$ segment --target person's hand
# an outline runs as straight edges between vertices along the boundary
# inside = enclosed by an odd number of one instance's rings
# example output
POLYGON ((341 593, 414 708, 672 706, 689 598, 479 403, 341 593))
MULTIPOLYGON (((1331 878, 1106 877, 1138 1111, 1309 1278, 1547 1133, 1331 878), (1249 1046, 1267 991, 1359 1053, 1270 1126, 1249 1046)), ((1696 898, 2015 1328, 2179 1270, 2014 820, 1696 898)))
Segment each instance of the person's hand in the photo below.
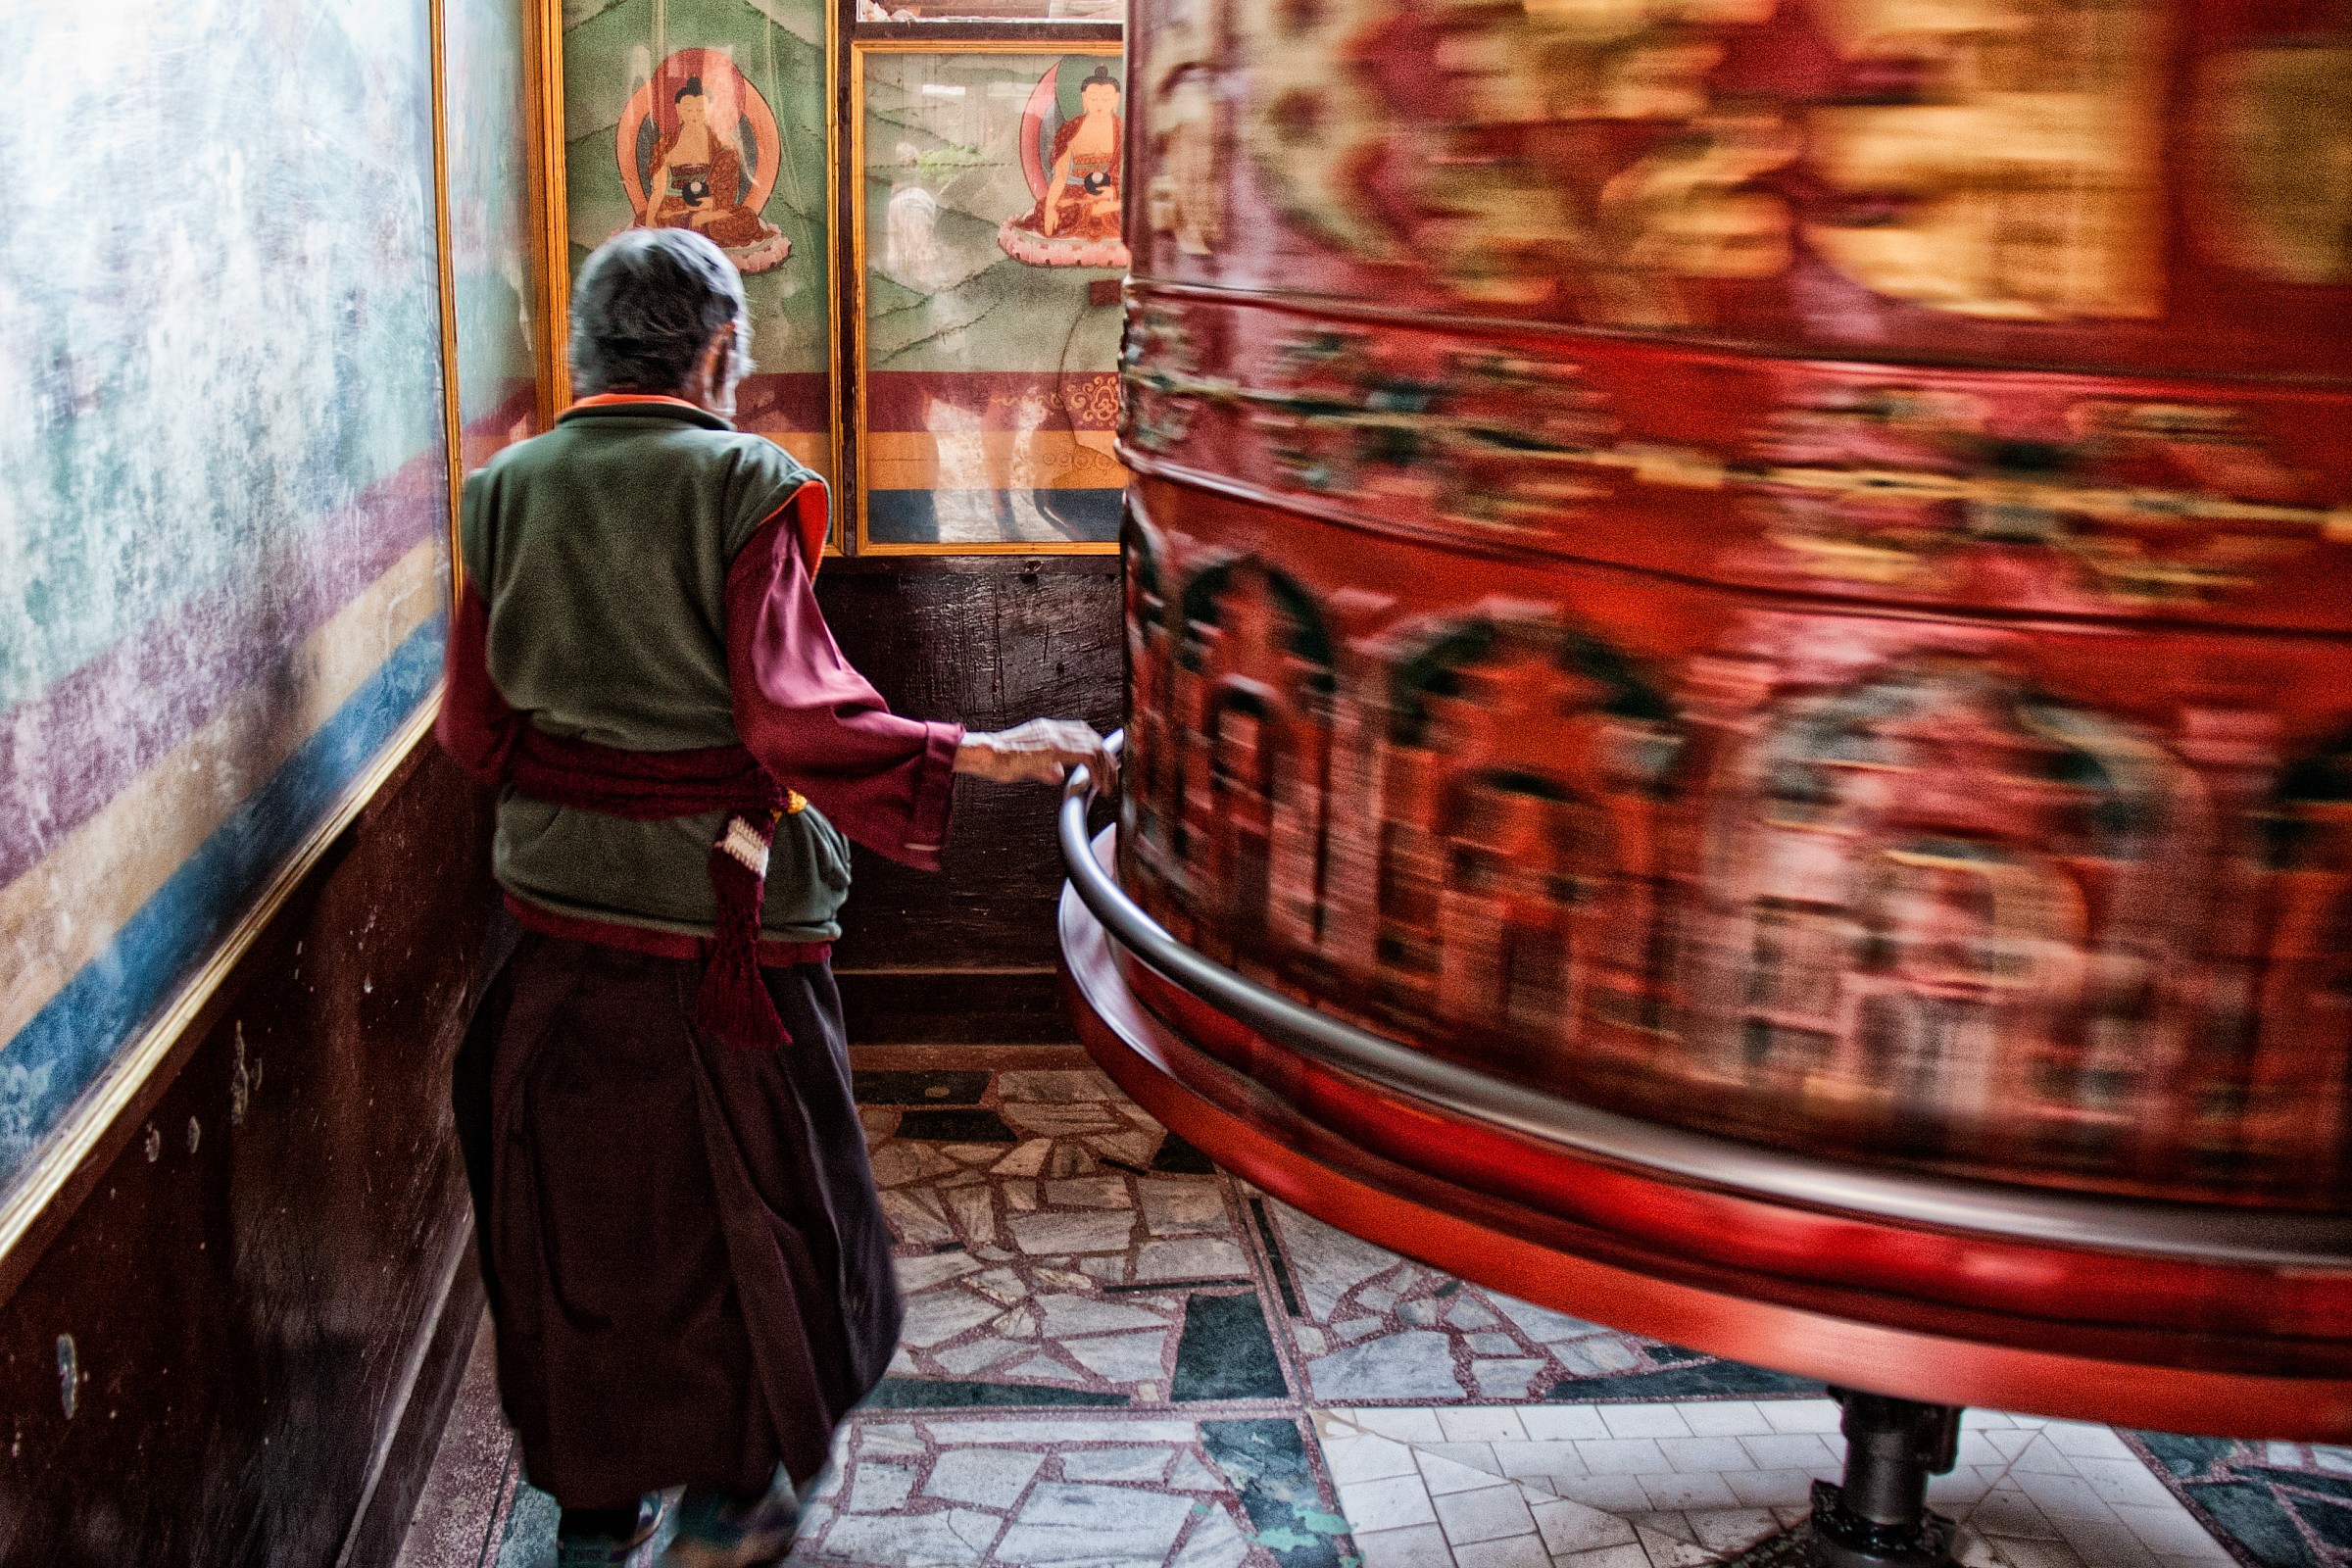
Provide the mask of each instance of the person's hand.
POLYGON ((1070 766, 1086 765, 1101 789, 1107 791, 1115 783, 1115 760, 1102 737, 1084 722, 1063 719, 1036 718, 1002 732, 967 734, 956 754, 955 771, 1000 782, 1062 783, 1070 766))

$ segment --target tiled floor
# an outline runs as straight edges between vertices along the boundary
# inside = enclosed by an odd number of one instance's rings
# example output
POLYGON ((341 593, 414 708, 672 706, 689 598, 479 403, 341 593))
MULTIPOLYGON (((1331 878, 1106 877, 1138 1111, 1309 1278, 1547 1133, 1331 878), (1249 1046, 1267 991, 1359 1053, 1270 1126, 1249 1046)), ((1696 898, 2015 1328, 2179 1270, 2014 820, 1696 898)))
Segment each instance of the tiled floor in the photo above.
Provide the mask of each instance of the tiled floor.
MULTIPOLYGON (((910 1301, 906 1333, 890 1378, 841 1434, 836 1480, 810 1514, 795 1563, 999 1568, 1684 1568, 1728 1561, 1800 1519, 1812 1478, 1835 1476, 1841 1451, 1836 1409, 1815 1387, 1585 1323, 1446 1277, 1343 1235, 1217 1172, 1068 1052, 860 1052, 859 1096, 910 1301)), ((2352 1568, 2352 1450, 2167 1437, 1971 1410, 1956 1470, 1936 1482, 1931 1500, 1962 1522, 1961 1553, 1981 1568, 2352 1568)), ((522 1482, 497 1415, 485 1334, 400 1568, 538 1568, 552 1559, 553 1503, 522 1482)))

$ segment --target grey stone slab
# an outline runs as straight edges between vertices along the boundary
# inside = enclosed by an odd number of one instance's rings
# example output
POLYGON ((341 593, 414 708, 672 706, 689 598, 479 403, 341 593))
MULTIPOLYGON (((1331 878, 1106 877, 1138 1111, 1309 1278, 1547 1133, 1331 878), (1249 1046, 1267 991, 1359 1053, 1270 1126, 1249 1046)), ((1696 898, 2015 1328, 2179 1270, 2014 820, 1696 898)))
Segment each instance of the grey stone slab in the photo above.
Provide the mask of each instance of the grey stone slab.
POLYGON ((1094 1105, 1029 1104, 1006 1103, 1003 1113, 1005 1121, 1024 1135, 1035 1137, 1068 1137, 1086 1134, 1109 1134, 1125 1131, 1124 1124, 1109 1114, 1107 1109, 1094 1105))
MULTIPOLYGON (((969 1243, 986 1244, 996 1241, 996 1222, 991 1190, 984 1184, 946 1190, 943 1195, 949 1212, 969 1243)), ((967 1173, 976 1184, 985 1180, 973 1173, 967 1173)))
POLYGON ((1022 1251, 1034 1254, 1068 1254, 1126 1250, 1135 1225, 1132 1213, 1122 1212, 1075 1214, 1044 1213, 1017 1215, 1008 1222, 1014 1243, 1022 1251))
POLYGON ((1008 1564, 1034 1565, 1106 1562, 1145 1565, 1163 1563, 1192 1513, 1193 1505, 1184 1498, 1123 1487, 1095 1484, 1039 1483, 998 1545, 996 1555, 1008 1564))
POLYGON ((869 1158, 878 1186, 888 1188, 949 1174, 958 1169, 957 1164, 930 1145, 913 1142, 899 1141, 887 1143, 871 1151, 869 1158))
POLYGON ((1111 1382, 1129 1383, 1162 1378, 1166 1334, 1164 1330, 1059 1341, 1059 1348, 1098 1376, 1111 1382))
POLYGON ((1060 1455, 1063 1479, 1074 1482, 1134 1481, 1156 1483, 1160 1481, 1169 1467, 1173 1451, 1165 1446, 1128 1446, 1069 1450, 1060 1455))
POLYGON ((1087 1137, 1086 1144, 1099 1153, 1134 1165, 1146 1165, 1154 1156, 1160 1138, 1160 1134, 1139 1131, 1127 1131, 1118 1133, 1087 1137))
POLYGON ((1449 1337, 1430 1330, 1414 1330, 1354 1344, 1309 1362, 1305 1371, 1316 1398, 1339 1402, 1354 1400, 1459 1399, 1465 1392, 1454 1374, 1449 1337))
POLYGON ((901 1337, 904 1344, 925 1349, 943 1343, 998 1314, 998 1305, 951 1285, 917 1295, 908 1301, 906 1321, 901 1337))
POLYGON ((1050 1139, 1039 1137, 1024 1143, 999 1160, 992 1168, 992 1174, 1006 1177, 1033 1178, 1041 1174, 1053 1147, 1050 1139))
POLYGON ((1465 1290, 1454 1297, 1448 1301, 1443 1314, 1445 1321, 1456 1328, 1466 1330, 1481 1330, 1494 1328, 1501 1321, 1473 1291, 1465 1290))
POLYGON ((1550 1343, 1552 1352, 1572 1376, 1609 1376, 1646 1368, 1649 1364, 1637 1348, 1613 1334, 1603 1333, 1567 1343, 1550 1343))
POLYGON ((1222 1194, 1213 1180, 1156 1178, 1137 1183, 1148 1230, 1156 1237, 1203 1231, 1229 1231, 1230 1220, 1222 1194))
POLYGON ((953 1251, 895 1258, 894 1267, 902 1292, 911 1296, 951 1280, 979 1271, 985 1266, 964 1252, 953 1251))
POLYGON ((1250 1544, 1227 1510, 1221 1507, 1212 1507, 1206 1515, 1199 1519, 1169 1568, 1238 1568, 1248 1560, 1250 1544))
POLYGON ((1132 1206, 1132 1198, 1125 1179, 1117 1175, 1045 1182, 1044 1197, 1048 1203, 1070 1207, 1109 1209, 1124 1209, 1132 1206))
POLYGON ((848 1511, 854 1513, 884 1513, 896 1511, 904 1505, 912 1488, 915 1472, 909 1465, 870 1462, 858 1463, 852 1481, 848 1511))
POLYGON ((1578 1339, 1606 1331, 1600 1326, 1496 1293, 1488 1293, 1492 1304, 1514 1322, 1533 1339, 1545 1344, 1578 1339))
POLYGON ((1192 1492, 1222 1493, 1229 1490, 1228 1483, 1205 1466, 1190 1451, 1179 1453, 1177 1460, 1166 1481, 1166 1485, 1175 1490, 1192 1492))
POLYGON ((926 1495, 997 1509, 1012 1507, 1044 1462, 1044 1454, 1012 1447, 951 1447, 941 1453, 922 1489, 926 1495))
POLYGON ((1310 1318, 1327 1323, 1348 1292, 1387 1271, 1399 1261, 1396 1255, 1350 1236, 1279 1202, 1269 1202, 1292 1274, 1310 1318))
POLYGON ((953 1347, 936 1352, 934 1358, 943 1369, 957 1377, 966 1377, 1016 1356, 1034 1351, 1035 1346, 990 1337, 965 1345, 953 1347))
POLYGON ((821 1553, 826 1557, 843 1558, 880 1568, 945 1568, 981 1562, 986 1547, 975 1547, 956 1530, 948 1513, 891 1516, 845 1516, 835 1521, 824 1537, 821 1553))
POLYGON ((949 1223, 937 1194, 923 1189, 882 1190, 879 1195, 881 1206, 894 1234, 900 1242, 926 1245, 942 1244, 956 1240, 955 1232, 949 1223))
POLYGON ((1215 1236, 1147 1241, 1136 1257, 1135 1276, 1139 1282, 1164 1280, 1239 1278, 1249 1275, 1248 1260, 1236 1242, 1215 1236))
POLYGON ((1531 1385, 1544 1370, 1547 1363, 1540 1358, 1474 1359, 1470 1368, 1480 1395, 1490 1397, 1524 1398, 1530 1396, 1531 1385))
POLYGON ((1465 1338, 1465 1345, 1474 1355, 1487 1356, 1509 1356, 1517 1354, 1521 1348, 1511 1335, 1501 1333, 1485 1332, 1469 1334, 1465 1338))
POLYGON ((1026 1361, 1007 1369, 1005 1375, 1010 1378, 1043 1382, 1078 1384, 1085 1381, 1083 1375, 1043 1351, 1026 1361))
POLYGON ((899 1422, 862 1422, 857 1426, 858 1450, 861 1458, 885 1455, 918 1456, 924 1452, 925 1446, 918 1431, 910 1425, 899 1422))
POLYGON ((1058 1338, 1167 1326, 1168 1318, 1140 1304, 1077 1295, 1040 1295, 1036 1299, 1047 1335, 1058 1338))
POLYGON ((1054 1103, 1124 1101, 1125 1097, 1107 1077, 1093 1068, 1065 1069, 1009 1070, 998 1074, 998 1088, 1001 1102, 1033 1102, 1054 1103))

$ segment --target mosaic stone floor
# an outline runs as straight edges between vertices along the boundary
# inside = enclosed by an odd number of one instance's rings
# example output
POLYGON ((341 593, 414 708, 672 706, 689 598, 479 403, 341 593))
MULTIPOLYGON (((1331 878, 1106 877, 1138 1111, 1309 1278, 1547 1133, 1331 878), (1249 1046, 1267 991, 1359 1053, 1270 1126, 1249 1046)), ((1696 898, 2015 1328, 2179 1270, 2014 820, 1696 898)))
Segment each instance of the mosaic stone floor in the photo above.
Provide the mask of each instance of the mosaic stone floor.
MULTIPOLYGON (((1605 1329, 1472 1286, 1361 1243, 1253 1191, 1158 1127, 1072 1051, 861 1050, 857 1086, 910 1310, 892 1375, 841 1433, 835 1479, 811 1512, 794 1562, 887 1568, 1685 1568, 1733 1562, 1800 1519, 1811 1481, 1838 1471, 1837 1410, 1816 1386, 1605 1329)), ((2173 1437, 1971 1410, 1956 1471, 1935 1483, 1931 1501, 1962 1522, 1961 1554, 1977 1568, 2352 1568, 2352 1450, 2173 1437)), ((521 1481, 498 1416, 484 1334, 400 1568, 539 1568, 553 1560, 554 1504, 521 1481)))

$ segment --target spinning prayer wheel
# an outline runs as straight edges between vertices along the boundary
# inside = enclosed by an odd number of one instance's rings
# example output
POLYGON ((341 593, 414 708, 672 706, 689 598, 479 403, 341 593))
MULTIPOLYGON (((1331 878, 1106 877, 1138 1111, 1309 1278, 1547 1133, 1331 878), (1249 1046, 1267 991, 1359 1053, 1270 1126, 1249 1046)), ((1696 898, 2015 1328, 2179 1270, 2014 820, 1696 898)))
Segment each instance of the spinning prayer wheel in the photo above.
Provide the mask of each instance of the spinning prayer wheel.
MULTIPOLYGON (((1848 1388, 1851 1447, 1933 1467, 1936 1409, 1968 1403, 2236 1435, 2352 1438, 2352 30, 2340 7, 2293 0, 1138 0, 1130 27, 1129 311, 1124 370, 1129 728, 1116 826, 1090 843, 1081 799, 1065 805, 1064 957, 1091 1049, 1139 1102, 1249 1179, 1350 1231, 1561 1310, 1848 1388)), ((1912 1560, 1933 1545, 1847 1534, 1850 1560, 1912 1560)))

